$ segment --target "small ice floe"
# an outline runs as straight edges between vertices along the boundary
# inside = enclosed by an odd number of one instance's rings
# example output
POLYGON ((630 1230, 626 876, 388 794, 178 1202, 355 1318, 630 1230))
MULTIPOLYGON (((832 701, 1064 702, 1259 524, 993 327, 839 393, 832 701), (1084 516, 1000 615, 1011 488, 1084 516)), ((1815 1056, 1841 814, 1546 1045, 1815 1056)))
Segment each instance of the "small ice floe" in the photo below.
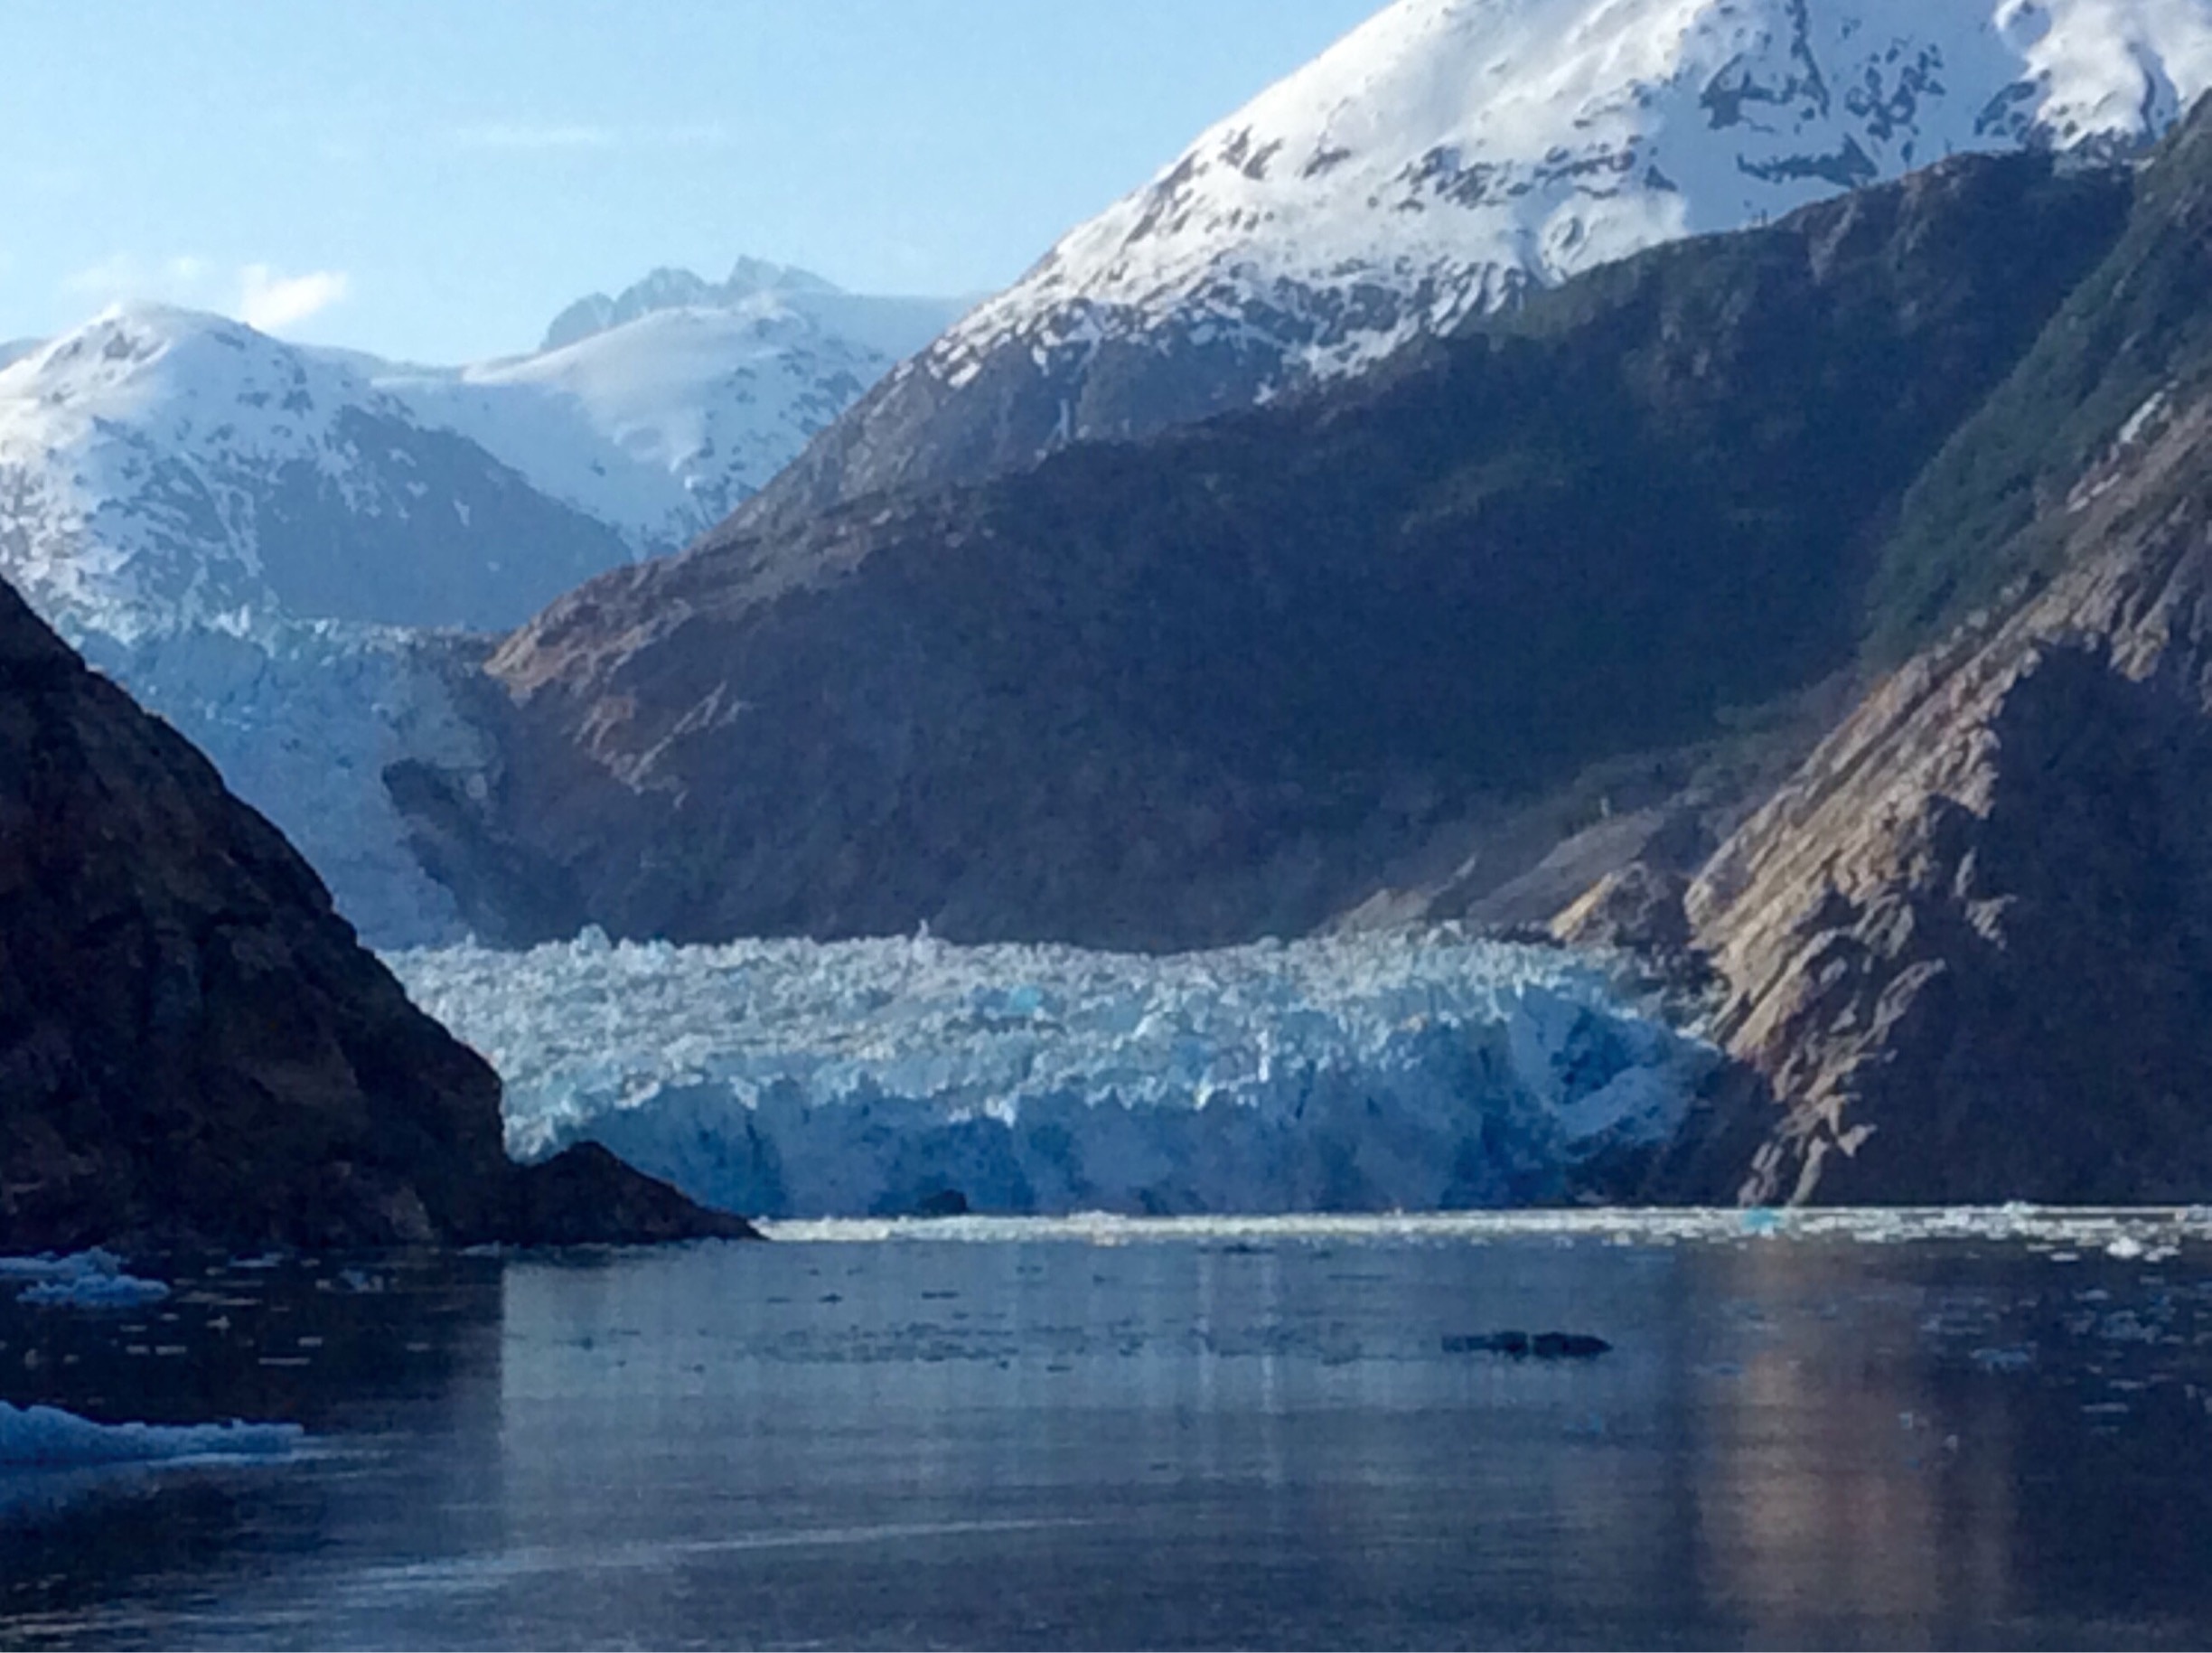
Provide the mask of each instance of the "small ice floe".
POLYGON ((39 1405, 21 1408, 0 1402, 0 1471, 194 1460, 283 1457, 294 1451, 305 1433, 295 1424, 239 1423, 173 1426, 135 1423, 103 1424, 56 1407, 39 1405))
POLYGON ((17 1292, 17 1301, 31 1305, 87 1309, 130 1309, 165 1300, 171 1290, 164 1282, 134 1276, 125 1272, 122 1258, 98 1248, 84 1252, 57 1256, 0 1258, 0 1285, 14 1280, 31 1282, 17 1292))

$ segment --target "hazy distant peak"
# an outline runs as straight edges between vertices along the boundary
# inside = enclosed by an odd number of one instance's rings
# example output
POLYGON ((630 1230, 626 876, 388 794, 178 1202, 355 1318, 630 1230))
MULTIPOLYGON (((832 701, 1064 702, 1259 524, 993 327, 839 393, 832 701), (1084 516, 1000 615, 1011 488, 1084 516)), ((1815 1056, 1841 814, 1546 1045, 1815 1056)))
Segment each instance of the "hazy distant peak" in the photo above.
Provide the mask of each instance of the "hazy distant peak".
POLYGON ((605 293, 592 293, 568 305, 550 323, 540 349, 556 350, 657 311, 684 307, 727 307, 764 295, 835 295, 842 289, 814 272, 748 257, 739 258, 727 278, 717 285, 687 268, 660 266, 612 298, 605 293))

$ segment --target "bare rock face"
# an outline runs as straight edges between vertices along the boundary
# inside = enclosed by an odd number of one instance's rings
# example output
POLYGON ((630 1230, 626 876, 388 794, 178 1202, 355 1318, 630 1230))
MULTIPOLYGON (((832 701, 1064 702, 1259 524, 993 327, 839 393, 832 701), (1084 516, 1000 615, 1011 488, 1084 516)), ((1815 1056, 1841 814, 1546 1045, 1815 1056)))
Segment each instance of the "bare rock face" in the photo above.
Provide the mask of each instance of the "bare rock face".
POLYGON ((314 874, 268 823, 226 792, 212 767, 183 740, 81 662, 11 591, 0 586, 0 1251, 140 1239, 331 1247, 423 1242, 657 1239, 745 1231, 604 1158, 520 1170, 504 1156, 496 1075, 410 1002, 389 973, 356 942, 314 874))
POLYGON ((1674 1197, 1834 1203, 2189 1201, 2212 1193, 2212 403, 2136 422, 2118 449, 2056 506, 2070 570, 2000 624, 1983 624, 1914 659, 1885 682, 1705 869, 1685 902, 1697 936, 1730 987, 1722 1036, 1770 1088, 1717 1106, 1672 1175, 1674 1197))

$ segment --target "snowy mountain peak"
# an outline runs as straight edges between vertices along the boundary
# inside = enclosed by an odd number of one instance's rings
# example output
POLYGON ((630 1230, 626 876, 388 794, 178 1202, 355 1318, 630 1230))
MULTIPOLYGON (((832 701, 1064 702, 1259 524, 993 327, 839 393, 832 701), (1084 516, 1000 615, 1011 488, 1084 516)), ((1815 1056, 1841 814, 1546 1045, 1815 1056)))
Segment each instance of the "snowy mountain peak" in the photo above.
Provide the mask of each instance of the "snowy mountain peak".
POLYGON ((604 293, 592 293, 564 309, 548 326, 540 351, 552 352, 657 311, 684 307, 731 307, 763 295, 837 295, 841 289, 811 271, 741 256, 725 282, 715 284, 685 268, 661 266, 613 298, 604 293))
POLYGON ((423 425, 342 358, 294 347, 219 315, 135 305, 109 310, 0 371, 0 572, 74 639, 94 631, 127 638, 248 615, 487 626, 511 623, 567 586, 627 557, 625 545, 611 530, 527 488, 519 475, 471 441, 423 425))
POLYGON ((81 327, 30 352, 0 372, 0 446, 33 436, 50 442, 88 439, 103 422, 152 423, 172 440, 218 439, 234 452, 327 446, 331 417, 342 406, 379 403, 378 394, 343 364, 314 357, 225 317, 154 305, 112 306, 81 327))
POLYGON ((2157 136, 2212 81, 2212 0, 1401 0, 1206 133, 1152 182, 1067 236, 1014 288, 979 309, 932 356, 948 375, 1017 332, 1047 343, 1153 322, 1172 309, 1275 313, 1268 324, 1314 373, 1349 370, 1413 334, 1667 238, 1742 226, 1851 186, 1894 176, 1957 151, 2034 146, 2119 151, 2157 136))
POLYGON ((1124 440, 1255 404, 1366 365, 1540 286, 1682 236, 1749 227, 1854 187, 1891 179, 1958 152, 2046 148, 2113 157, 2160 135, 2212 81, 2212 0, 1401 0, 1209 130, 1158 176, 1064 237, 1013 286, 981 305, 882 383, 735 516, 726 532, 759 531, 888 488, 978 480, 1083 440, 1124 440))
POLYGON ((714 285, 686 270, 660 268, 614 299, 597 294, 563 313, 540 352, 451 370, 389 369, 373 373, 376 385, 404 400, 418 419, 466 434, 552 497, 613 526, 641 554, 673 549, 717 521, 773 474, 898 361, 929 343, 965 307, 964 301, 854 295, 803 270, 741 258, 726 281, 714 285))

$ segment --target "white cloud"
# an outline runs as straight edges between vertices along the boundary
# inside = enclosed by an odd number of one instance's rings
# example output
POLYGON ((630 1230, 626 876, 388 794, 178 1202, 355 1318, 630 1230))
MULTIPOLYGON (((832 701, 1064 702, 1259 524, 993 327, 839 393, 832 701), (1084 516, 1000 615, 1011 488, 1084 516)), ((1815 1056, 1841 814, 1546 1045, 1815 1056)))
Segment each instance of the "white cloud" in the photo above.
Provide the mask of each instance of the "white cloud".
POLYGON ((153 258, 128 252, 114 254, 62 278, 61 291, 101 304, 150 302, 226 313, 264 331, 276 331, 306 319, 347 297, 351 286, 346 273, 323 269, 292 277, 264 262, 230 268, 196 254, 174 254, 153 258))
POLYGON ((252 264, 240 270, 237 315, 248 325, 266 331, 276 331, 305 319, 344 299, 351 282, 344 271, 319 270, 295 277, 283 276, 266 264, 252 264))

